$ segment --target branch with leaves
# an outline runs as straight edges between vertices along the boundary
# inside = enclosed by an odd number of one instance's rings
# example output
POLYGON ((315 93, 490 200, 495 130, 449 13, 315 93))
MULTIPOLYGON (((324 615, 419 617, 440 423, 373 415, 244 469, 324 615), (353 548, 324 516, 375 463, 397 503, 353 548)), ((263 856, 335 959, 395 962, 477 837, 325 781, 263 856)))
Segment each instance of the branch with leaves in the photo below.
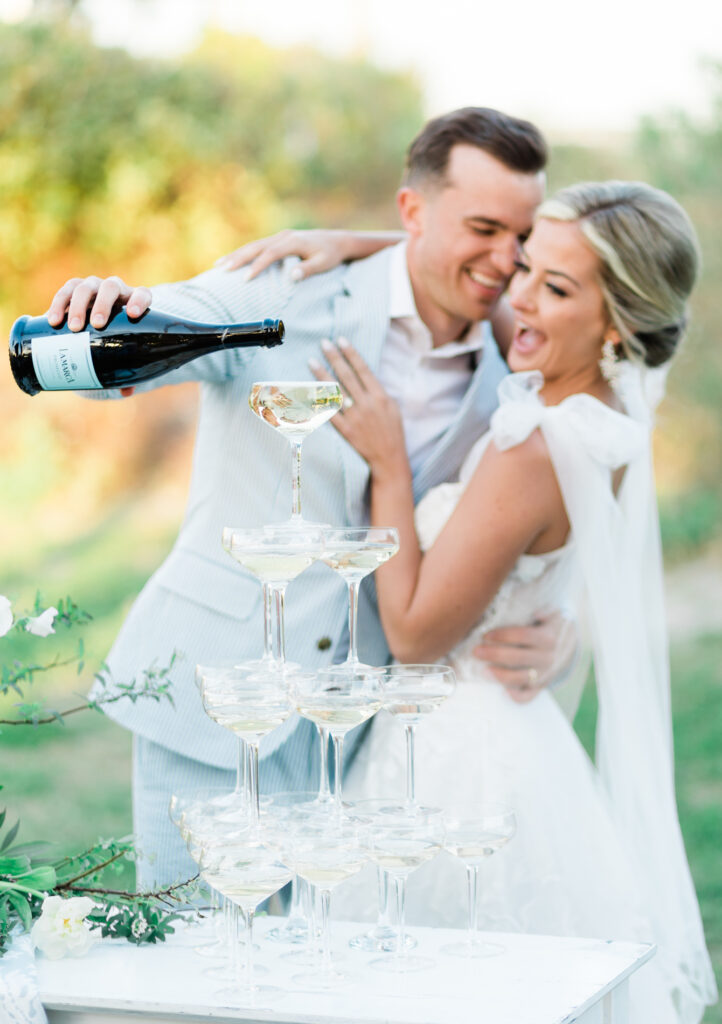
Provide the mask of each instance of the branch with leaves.
MULTIPOLYGON (((80 854, 58 858, 51 844, 42 841, 16 845, 20 821, 7 828, 5 810, 0 812, 0 957, 6 951, 12 931, 19 926, 27 931, 42 914, 50 896, 63 899, 65 905, 92 900, 92 909, 83 916, 92 929, 104 936, 122 937, 135 944, 162 941, 173 931, 173 922, 179 918, 178 910, 197 890, 197 877, 151 892, 126 891, 107 884, 110 876, 123 868, 123 862, 135 859, 136 853, 132 838, 102 840, 80 854)), ((49 709, 42 700, 28 701, 24 691, 38 673, 76 663, 79 675, 84 669, 84 646, 80 638, 73 656, 57 655, 41 663, 2 665, 0 676, 0 696, 14 692, 19 698, 16 718, 0 719, 0 726, 63 724, 68 717, 84 710, 102 711, 105 706, 123 699, 172 700, 170 673, 175 660, 175 653, 166 667, 149 667, 138 678, 125 683, 114 680, 105 662, 95 676, 94 695, 65 710, 49 709)), ((9 600, 0 595, 0 637, 24 630, 42 638, 56 632, 56 627, 70 628, 88 623, 92 617, 68 597, 45 610, 38 594, 33 611, 15 618, 9 600)))

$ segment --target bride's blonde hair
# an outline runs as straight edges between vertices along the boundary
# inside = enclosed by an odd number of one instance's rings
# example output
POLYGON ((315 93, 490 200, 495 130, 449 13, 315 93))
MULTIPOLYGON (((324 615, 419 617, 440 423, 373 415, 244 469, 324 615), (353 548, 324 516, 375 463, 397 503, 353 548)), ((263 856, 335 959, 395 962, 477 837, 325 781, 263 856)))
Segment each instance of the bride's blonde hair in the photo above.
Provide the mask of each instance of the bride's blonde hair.
POLYGON ((700 261, 698 241, 690 219, 680 205, 666 193, 643 183, 609 181, 600 183, 581 183, 561 190, 539 207, 536 218, 576 222, 601 263, 600 282, 610 316, 621 338, 623 352, 617 354, 651 367, 662 365, 674 355, 682 338, 687 322, 687 301, 697 278, 700 261))

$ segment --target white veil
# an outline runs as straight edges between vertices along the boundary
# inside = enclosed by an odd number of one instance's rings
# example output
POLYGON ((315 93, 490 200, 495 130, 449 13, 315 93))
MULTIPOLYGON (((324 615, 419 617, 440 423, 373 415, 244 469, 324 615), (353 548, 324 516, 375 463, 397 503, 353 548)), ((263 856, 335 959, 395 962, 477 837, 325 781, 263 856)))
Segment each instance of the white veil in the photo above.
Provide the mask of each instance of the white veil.
POLYGON ((545 407, 538 395, 544 379, 538 372, 511 375, 500 384, 500 405, 490 424, 498 447, 511 447, 539 426, 546 441, 563 496, 581 566, 598 694, 596 766, 624 847, 628 851, 658 953, 658 959, 683 1023, 698 1024, 706 1004, 716 1001, 716 986, 706 947, 696 895, 688 867, 676 810, 667 639, 663 599, 662 561, 651 455, 651 410, 643 392, 640 371, 627 364, 619 389, 628 415, 620 414, 587 394, 572 395, 557 406, 545 407), (617 498, 612 491, 612 470, 627 466, 617 498))

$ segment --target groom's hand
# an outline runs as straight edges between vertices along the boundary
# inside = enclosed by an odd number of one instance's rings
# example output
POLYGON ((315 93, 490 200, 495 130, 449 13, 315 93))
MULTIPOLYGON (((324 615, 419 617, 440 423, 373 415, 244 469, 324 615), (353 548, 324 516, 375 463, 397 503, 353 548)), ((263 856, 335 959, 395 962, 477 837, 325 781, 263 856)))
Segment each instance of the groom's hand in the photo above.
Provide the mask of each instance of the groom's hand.
POLYGON ((491 675, 506 688, 511 698, 518 702, 527 702, 533 699, 539 691, 551 683, 562 680, 569 672, 575 660, 579 645, 576 623, 558 611, 545 616, 540 616, 533 625, 522 627, 504 627, 488 631, 483 638, 483 642, 474 649, 475 656, 485 662, 491 675))

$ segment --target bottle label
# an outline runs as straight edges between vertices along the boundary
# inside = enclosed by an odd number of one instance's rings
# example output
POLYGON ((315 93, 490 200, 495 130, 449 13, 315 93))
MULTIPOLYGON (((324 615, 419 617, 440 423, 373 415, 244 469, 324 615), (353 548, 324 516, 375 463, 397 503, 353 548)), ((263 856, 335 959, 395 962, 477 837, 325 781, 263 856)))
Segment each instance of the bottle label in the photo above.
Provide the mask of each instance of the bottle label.
POLYGON ((33 339, 31 352, 33 365, 39 383, 43 390, 82 390, 103 388, 95 372, 92 360, 89 332, 81 332, 38 336, 33 339))

